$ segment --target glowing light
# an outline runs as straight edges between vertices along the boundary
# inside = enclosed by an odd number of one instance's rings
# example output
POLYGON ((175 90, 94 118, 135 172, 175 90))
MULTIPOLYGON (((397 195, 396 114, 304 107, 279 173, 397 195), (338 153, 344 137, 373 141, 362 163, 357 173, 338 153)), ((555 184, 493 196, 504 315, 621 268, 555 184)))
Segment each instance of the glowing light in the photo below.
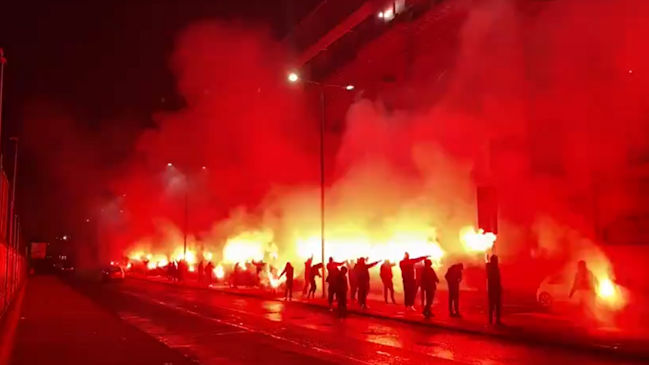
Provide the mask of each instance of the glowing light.
POLYGON ((460 233, 460 239, 464 246, 467 251, 472 252, 485 252, 493 247, 494 243, 496 239, 496 235, 490 232, 485 233, 482 229, 476 230, 472 227, 464 227, 460 233))
POLYGON ((384 14, 382 11, 378 13, 377 16, 377 17, 381 19, 384 18, 384 14))
POLYGON ((259 261, 263 260, 266 253, 270 254, 273 250, 276 251, 276 247, 273 248, 274 245, 270 245, 272 238, 272 233, 269 231, 248 231, 228 239, 224 248, 223 249, 223 258, 225 263, 242 263, 252 261, 259 261))
POLYGON ((298 81, 299 79, 298 73, 292 72, 288 74, 288 81, 292 83, 294 83, 298 81))
POLYGON ((280 278, 276 278, 274 274, 271 271, 267 265, 266 272, 266 274, 268 279, 268 283, 270 287, 274 288, 278 288, 286 279, 286 277, 284 276, 280 278))
POLYGON ((173 167, 173 164, 170 162, 168 162, 167 165, 167 167, 173 167))
POLYGON ((616 290, 614 285, 612 281, 608 278, 605 278, 599 281, 599 285, 597 291, 598 296, 603 299, 608 299, 614 297, 616 293, 616 290))
POLYGON ((225 274, 223 266, 220 264, 213 269, 213 272, 216 278, 219 279, 223 279, 225 276, 225 274))
POLYGON ((168 264, 168 260, 163 258, 163 259, 158 260, 156 265, 157 265, 158 268, 166 267, 168 264))
POLYGON ((628 71, 629 74, 632 74, 633 72, 632 68, 631 70, 630 68, 628 71))
POLYGON ((147 268, 148 270, 152 270, 156 268, 157 266, 155 262, 150 261, 148 262, 147 263, 147 268))
POLYGON ((110 261, 110 265, 112 266, 115 265, 114 261, 110 261))
POLYGON ((392 8, 388 8, 390 9, 386 9, 383 13, 383 19, 387 21, 388 21, 393 19, 395 14, 392 8))
POLYGON ((208 261, 211 261, 213 257, 213 254, 210 252, 204 252, 203 254, 203 258, 208 261))
POLYGON ((206 166, 202 166, 201 168, 202 170, 206 170, 208 168, 206 166))
POLYGON ((190 265, 188 268, 188 271, 191 272, 195 272, 196 270, 196 269, 194 265, 190 265))
POLYGON ((350 84, 346 86, 345 85, 345 89, 349 91, 350 91, 354 90, 355 86, 350 84))
POLYGON ((132 265, 133 264, 129 262, 126 266, 127 269, 131 269, 132 265))

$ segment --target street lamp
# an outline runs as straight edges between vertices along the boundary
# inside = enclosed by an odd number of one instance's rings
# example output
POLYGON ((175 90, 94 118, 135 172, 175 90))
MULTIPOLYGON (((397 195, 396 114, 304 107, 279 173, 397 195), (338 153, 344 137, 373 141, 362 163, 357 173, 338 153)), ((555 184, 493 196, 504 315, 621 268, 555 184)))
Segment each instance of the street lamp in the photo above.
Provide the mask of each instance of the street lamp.
MULTIPOLYGON (((183 260, 187 259, 186 258, 187 248, 188 226, 188 218, 189 220, 188 213, 188 184, 187 179, 185 176, 184 197, 184 216, 183 239, 183 260)), ((168 162, 167 165, 168 168, 174 167, 174 164, 172 162, 168 162)), ((204 165, 200 167, 202 171, 207 171, 207 166, 204 165)))
POLYGON ((323 269, 322 282, 322 296, 325 297, 325 279, 326 275, 325 254, 325 173, 324 140, 326 117, 325 113, 326 107, 325 89, 330 88, 349 91, 353 91, 356 87, 351 84, 344 85, 328 84, 306 79, 302 79, 297 72, 290 72, 287 77, 288 81, 292 83, 296 83, 299 81, 316 86, 318 89, 320 96, 321 119, 320 122, 320 210, 321 232, 321 260, 323 269))

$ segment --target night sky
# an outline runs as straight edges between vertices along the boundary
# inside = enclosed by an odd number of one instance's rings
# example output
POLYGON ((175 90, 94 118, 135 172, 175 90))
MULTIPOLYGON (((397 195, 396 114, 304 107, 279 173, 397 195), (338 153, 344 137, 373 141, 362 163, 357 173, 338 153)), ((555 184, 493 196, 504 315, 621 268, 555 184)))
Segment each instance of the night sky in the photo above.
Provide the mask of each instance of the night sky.
POLYGON ((183 102, 176 94, 173 76, 167 66, 177 33, 191 23, 202 20, 221 19, 268 25, 277 39, 284 38, 293 23, 310 10, 317 1, 270 0, 216 1, 151 0, 147 1, 13 1, 5 3, 0 14, 0 46, 4 48, 8 62, 5 74, 5 89, 3 147, 8 162, 8 135, 19 135, 23 144, 20 154, 18 211, 21 215, 27 239, 46 239, 65 230, 71 222, 60 217, 83 215, 77 201, 88 197, 62 194, 48 172, 41 148, 58 148, 55 141, 50 145, 41 142, 45 136, 32 133, 47 134, 49 129, 25 129, 23 122, 26 116, 40 113, 37 109, 43 105, 71 116, 92 138, 99 137, 94 147, 108 149, 101 163, 110 166, 128 154, 136 137, 146 128, 152 127, 151 115, 153 111, 180 108, 183 102), (106 122, 117 137, 101 143, 101 134, 105 132, 106 122), (72 214, 60 214, 59 209, 80 210, 72 214))

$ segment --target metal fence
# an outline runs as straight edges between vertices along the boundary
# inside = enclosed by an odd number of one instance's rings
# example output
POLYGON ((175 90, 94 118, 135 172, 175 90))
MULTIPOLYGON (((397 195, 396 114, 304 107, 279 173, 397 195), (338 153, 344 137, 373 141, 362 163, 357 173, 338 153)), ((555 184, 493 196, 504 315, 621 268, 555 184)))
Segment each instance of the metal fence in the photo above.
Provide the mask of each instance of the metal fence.
POLYGON ((20 253, 16 248, 6 244, 0 244, 0 304, 1 308, 0 313, 0 319, 11 304, 17 293, 25 281, 27 273, 27 261, 25 255, 20 253))

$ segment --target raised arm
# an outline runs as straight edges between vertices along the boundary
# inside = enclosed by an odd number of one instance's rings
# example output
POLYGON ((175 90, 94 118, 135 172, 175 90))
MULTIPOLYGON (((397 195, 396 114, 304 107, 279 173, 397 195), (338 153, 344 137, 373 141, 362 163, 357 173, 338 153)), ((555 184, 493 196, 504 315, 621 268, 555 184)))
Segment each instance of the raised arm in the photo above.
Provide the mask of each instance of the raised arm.
POLYGON ((378 264, 380 261, 376 261, 372 263, 367 265, 367 268, 370 268, 378 264))

